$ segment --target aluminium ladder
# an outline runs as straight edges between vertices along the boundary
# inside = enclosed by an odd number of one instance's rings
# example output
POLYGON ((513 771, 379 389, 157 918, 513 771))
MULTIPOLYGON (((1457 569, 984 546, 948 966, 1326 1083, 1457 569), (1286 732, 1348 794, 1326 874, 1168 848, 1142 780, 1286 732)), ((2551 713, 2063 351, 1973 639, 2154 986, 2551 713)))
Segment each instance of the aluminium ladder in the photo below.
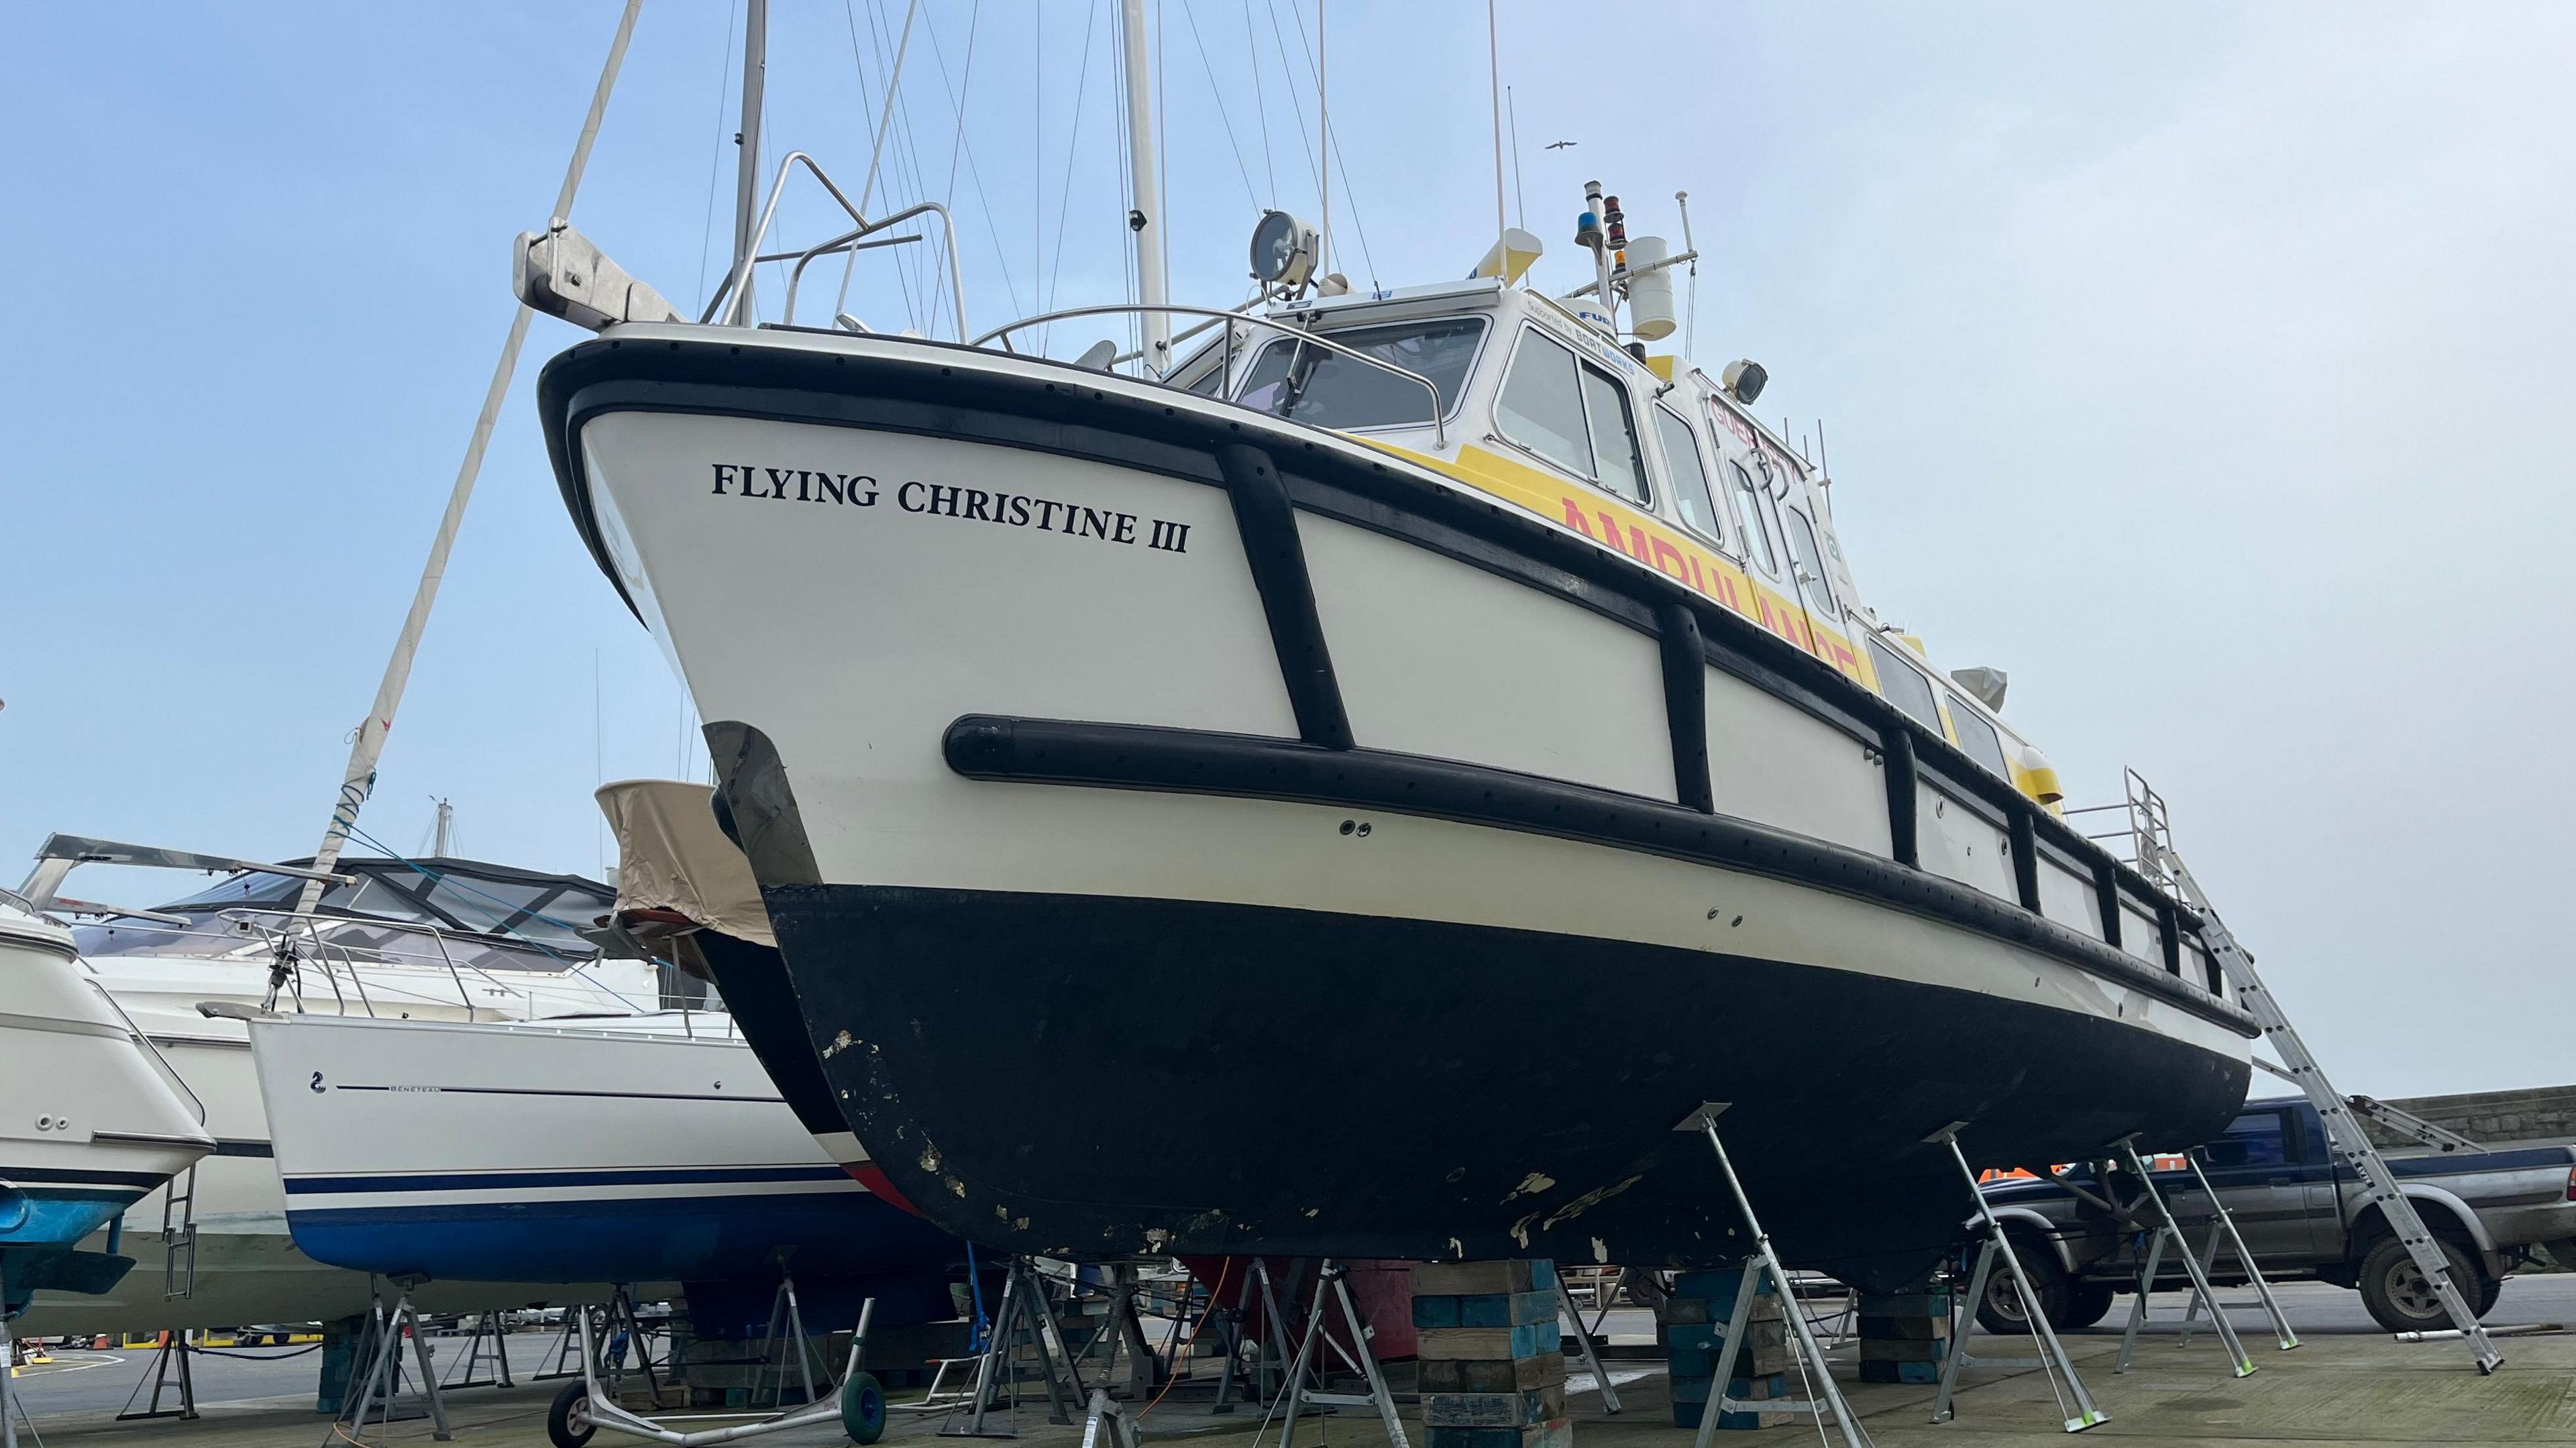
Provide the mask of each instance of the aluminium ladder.
POLYGON ((2227 929, 2165 836, 2140 834, 2140 859, 2168 877, 2203 919, 2202 940, 2286 1067, 2285 1075, 2298 1086, 2320 1116, 2337 1159, 2365 1185, 2364 1203, 2378 1208, 2421 1271, 2471 1350, 2480 1374, 2491 1374, 2504 1361, 2450 1274, 2446 1256, 2354 1115, 2344 1096, 2337 1092, 2256 972, 2252 959, 2227 929))

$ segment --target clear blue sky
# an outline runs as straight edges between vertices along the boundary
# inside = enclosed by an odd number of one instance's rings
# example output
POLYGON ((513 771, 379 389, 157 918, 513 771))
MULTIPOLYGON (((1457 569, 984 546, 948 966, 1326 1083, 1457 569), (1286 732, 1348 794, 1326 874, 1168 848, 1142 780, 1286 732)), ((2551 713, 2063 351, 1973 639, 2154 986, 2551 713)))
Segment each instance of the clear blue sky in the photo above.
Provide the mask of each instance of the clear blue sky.
MULTIPOLYGON (((1871 601, 1928 638, 1942 663, 2007 668, 2013 716, 2054 754, 2080 799, 2116 798, 2121 764, 2139 766, 2171 799, 2181 843, 2352 1089, 2390 1093, 2566 1081, 2562 826, 2576 811, 2566 734, 2575 332, 2576 12, 2560 6, 2176 5, 2125 13, 2044 5, 1663 6, 1613 26, 1594 8, 1506 3, 1501 25, 1530 224, 1570 276, 1569 217, 1588 174, 1627 197, 1633 231, 1678 234, 1669 195, 1689 189, 1702 248, 1699 360, 1757 356, 1775 377, 1764 408, 1829 430, 1840 526, 1871 601)), ((308 852, 407 599, 508 318, 506 243, 543 220, 615 20, 614 3, 530 6, 16 5, 0 13, 9 220, 0 251, 18 296, 0 408, 8 444, 0 601, 0 861, 56 829, 273 858, 308 852)), ((400 849, 422 844, 434 794, 454 799, 466 852, 532 866, 596 871, 603 847, 587 793, 599 779, 702 769, 666 666, 581 553, 560 509, 527 401, 536 366, 576 334, 539 321, 364 823, 400 849)), ((924 0, 882 191, 955 202, 973 322, 1123 295, 1112 0, 924 0)), ((1328 3, 1338 265, 1394 285, 1461 275, 1487 242, 1494 198, 1481 5, 1328 3)), ((1287 0, 1159 0, 1178 296, 1231 303, 1259 205, 1314 211, 1312 86, 1287 0)), ((575 219, 634 272, 692 304, 725 259, 732 12, 715 0, 648 5, 575 219)), ((863 177, 901 0, 777 4, 771 144, 812 150, 848 185, 863 177)), ((873 326, 906 325, 922 302, 881 258, 852 294, 873 326)), ((808 194, 785 213, 803 235, 826 222, 808 194)))

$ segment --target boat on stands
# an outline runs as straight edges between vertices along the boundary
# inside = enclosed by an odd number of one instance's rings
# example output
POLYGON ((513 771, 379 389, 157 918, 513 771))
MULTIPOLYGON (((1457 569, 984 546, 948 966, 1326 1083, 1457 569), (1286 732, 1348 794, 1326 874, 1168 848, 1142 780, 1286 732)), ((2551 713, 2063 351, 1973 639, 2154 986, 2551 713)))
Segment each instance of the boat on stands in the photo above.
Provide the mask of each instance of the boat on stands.
POLYGON ((808 1309, 841 1321, 874 1295, 882 1322, 949 1317, 949 1275, 963 1266, 963 1244, 923 1219, 875 1197, 815 1142, 723 1013, 677 1012, 559 1022, 463 1023, 239 1010, 250 1039, 285 1194, 287 1226, 300 1250, 317 1261, 386 1278, 544 1284, 678 1282, 694 1304, 729 1285, 748 1288, 764 1312, 783 1271, 792 1273, 808 1309))
POLYGON ((89 1249, 82 1246, 142 1200, 192 1168, 215 1147, 197 1104, 147 1039, 80 964, 72 932, 14 892, 0 891, 0 1319, 14 1318, 38 1289, 85 1295, 110 1291, 137 1265, 113 1238, 89 1249))
MULTIPOLYGON (((2254 1021, 2229 997, 2187 904, 2066 822, 2048 760, 2003 717, 2000 673, 1944 669, 1861 596, 1824 470, 1754 415, 1766 373, 1748 361, 1708 372, 1674 351, 1673 267, 1698 253, 1626 232, 1619 200, 1589 187, 1575 225, 1580 272, 1537 285, 1538 238, 1501 228, 1468 279, 1362 293, 1328 271, 1318 229, 1274 211, 1254 234, 1251 301, 1194 309, 1162 296, 1159 216, 1132 214, 1142 303, 1061 311, 944 339, 799 325, 792 276, 779 321, 758 322, 751 285, 792 154, 704 322, 692 323, 563 222, 520 238, 514 281, 523 300, 598 331, 545 366, 538 410, 568 512, 605 575, 677 665, 706 727, 724 820, 760 887, 785 974, 760 1008, 797 1011, 846 1125, 903 1196, 950 1230, 1020 1250, 1702 1263, 1740 1256, 1747 1240, 1698 1122, 1714 1111, 1746 1187, 1804 1204, 1775 1228, 1784 1257, 1867 1284, 1909 1281, 1949 1243, 1970 1202, 1945 1136, 1979 1167, 2080 1160, 2125 1135, 2183 1145, 2221 1130, 2245 1098, 2254 1021), (1137 344, 1063 362, 1012 348, 1089 315, 1134 322, 1137 344), (1153 1106, 1083 1130, 1042 1108, 1071 1082, 1132 1088, 1153 1106)), ((773 254, 809 261, 887 230, 847 205, 846 232, 773 254)), ((1155 198, 1148 122, 1137 122, 1135 198, 1155 198)))
MULTIPOLYGON (((41 906, 87 919, 68 933, 85 988, 109 1001, 201 1108, 211 1148, 177 1202, 145 1201, 129 1221, 152 1229, 151 1250, 163 1263, 98 1296, 40 1293, 23 1330, 49 1335, 336 1319, 367 1310, 372 1296, 367 1275, 316 1261, 293 1244, 245 1025, 200 1007, 282 1008, 367 1018, 468 1023, 651 1011, 663 1003, 664 972, 649 960, 612 958, 579 933, 606 913, 614 892, 598 882, 463 859, 344 858, 323 872, 300 860, 273 865, 60 835, 48 839, 26 889, 41 906), (66 872, 85 863, 218 871, 216 882, 156 908, 135 909, 56 898, 66 872), (299 894, 317 873, 324 878, 312 910, 298 912, 299 894), (160 1240, 163 1216, 171 1217, 173 1243, 160 1240)), ((496 1298, 488 1287, 442 1282, 423 1291, 428 1311, 469 1311, 526 1299, 523 1291, 496 1298)), ((669 981, 681 1000, 695 983, 669 981)), ((86 1245, 104 1249, 104 1229, 86 1245)))

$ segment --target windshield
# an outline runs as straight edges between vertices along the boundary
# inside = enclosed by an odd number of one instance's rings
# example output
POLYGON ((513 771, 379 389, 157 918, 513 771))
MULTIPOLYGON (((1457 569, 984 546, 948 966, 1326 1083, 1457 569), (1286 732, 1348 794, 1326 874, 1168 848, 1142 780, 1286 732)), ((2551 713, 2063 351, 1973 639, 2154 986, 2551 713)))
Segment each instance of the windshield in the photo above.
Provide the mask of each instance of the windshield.
MULTIPOLYGON (((503 878, 475 873, 447 862, 420 870, 392 861, 344 858, 340 869, 356 877, 355 883, 327 885, 315 907, 318 913, 400 925, 505 937, 551 955, 589 957, 599 949, 577 933, 613 908, 613 893, 587 882, 557 878, 503 878)), ((245 872, 157 908, 183 916, 245 910, 256 917, 293 911, 304 881, 264 872, 245 872)), ((91 927, 87 951, 100 954, 167 948, 178 937, 172 930, 127 920, 105 927, 91 927)))
MULTIPOLYGON (((1431 423, 1430 396, 1410 378, 1286 337, 1274 337, 1247 368, 1237 402, 1317 427, 1348 429, 1431 423)), ((1457 403, 1485 327, 1485 318, 1477 316, 1395 324, 1331 332, 1331 340, 1427 378, 1438 390, 1444 417, 1457 403)))

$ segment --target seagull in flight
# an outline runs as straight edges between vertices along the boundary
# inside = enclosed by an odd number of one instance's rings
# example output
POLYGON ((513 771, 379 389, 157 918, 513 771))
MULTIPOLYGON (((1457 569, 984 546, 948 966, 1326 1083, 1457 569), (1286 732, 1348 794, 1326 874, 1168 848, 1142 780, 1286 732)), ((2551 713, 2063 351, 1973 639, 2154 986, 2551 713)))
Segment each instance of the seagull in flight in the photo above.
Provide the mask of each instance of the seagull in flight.
POLYGON ((1572 148, 1579 143, 1572 140, 1561 140, 1550 144, 1543 148, 1551 151, 1572 148))

